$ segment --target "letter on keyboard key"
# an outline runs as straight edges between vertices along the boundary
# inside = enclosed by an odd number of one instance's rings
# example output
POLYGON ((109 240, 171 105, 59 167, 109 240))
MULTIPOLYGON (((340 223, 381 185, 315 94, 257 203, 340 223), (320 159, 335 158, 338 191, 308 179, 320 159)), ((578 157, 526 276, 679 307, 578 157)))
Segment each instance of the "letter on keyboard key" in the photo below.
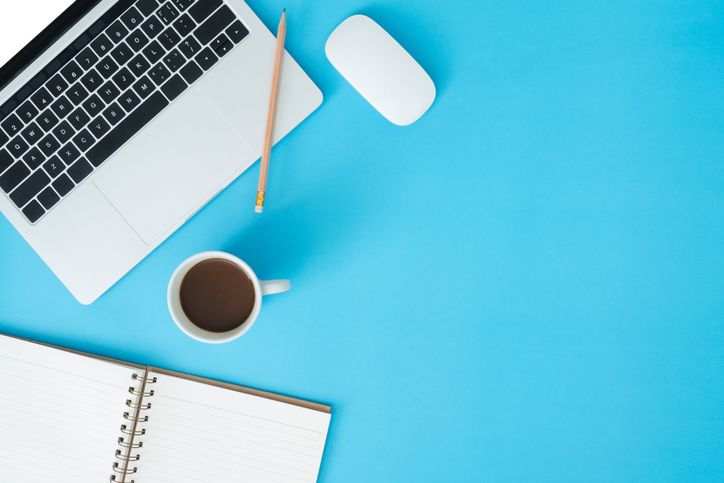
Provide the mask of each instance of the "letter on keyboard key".
POLYGON ((208 44, 236 19, 235 15, 228 6, 224 5, 195 30, 195 35, 201 44, 208 44))
POLYGON ((130 114, 109 133, 87 152, 87 157, 94 166, 99 166, 165 108, 169 103, 161 92, 156 92, 143 103, 134 111, 130 114))
POLYGON ((10 196, 11 200, 15 203, 18 208, 22 208, 24 206, 52 181, 47 174, 42 170, 38 170, 29 177, 12 192, 10 196))
POLYGON ((187 87, 187 86, 183 79, 177 74, 172 77, 167 83, 163 85, 161 89, 166 96, 172 101, 180 95, 187 87))

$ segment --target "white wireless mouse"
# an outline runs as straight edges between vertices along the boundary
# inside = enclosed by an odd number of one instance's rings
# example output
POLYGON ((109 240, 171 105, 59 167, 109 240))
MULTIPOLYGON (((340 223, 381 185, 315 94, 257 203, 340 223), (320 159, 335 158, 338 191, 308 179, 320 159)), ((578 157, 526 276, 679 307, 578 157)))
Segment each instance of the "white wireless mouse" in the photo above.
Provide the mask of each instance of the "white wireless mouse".
POLYGON ((362 15, 356 15, 347 19, 334 30, 327 41, 325 50, 329 60, 347 81, 378 111, 386 118, 396 125, 405 126, 417 121, 431 106, 435 98, 436 90, 432 79, 407 51, 386 31, 369 17, 362 15))

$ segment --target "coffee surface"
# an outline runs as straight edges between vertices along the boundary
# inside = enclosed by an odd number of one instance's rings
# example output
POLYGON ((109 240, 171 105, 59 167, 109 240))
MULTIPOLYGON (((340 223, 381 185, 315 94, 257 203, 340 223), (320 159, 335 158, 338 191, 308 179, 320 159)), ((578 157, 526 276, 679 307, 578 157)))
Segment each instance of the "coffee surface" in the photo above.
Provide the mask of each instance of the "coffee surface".
POLYGON ((182 281, 180 291, 180 300, 183 311, 194 324, 205 330, 218 333, 233 330, 245 322, 251 314, 255 304, 255 292, 253 283, 245 271, 232 262, 224 259, 210 259, 199 263, 189 270, 182 281))

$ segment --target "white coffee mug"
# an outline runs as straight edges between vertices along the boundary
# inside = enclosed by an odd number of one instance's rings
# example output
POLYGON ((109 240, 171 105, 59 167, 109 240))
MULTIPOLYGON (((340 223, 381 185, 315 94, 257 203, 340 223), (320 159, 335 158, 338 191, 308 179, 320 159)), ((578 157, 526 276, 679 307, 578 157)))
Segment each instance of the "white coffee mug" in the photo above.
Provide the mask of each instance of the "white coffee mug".
POLYGON ((246 333, 255 323, 260 313, 263 296, 288 291, 291 287, 290 280, 282 280, 260 281, 250 266, 237 257, 228 253, 215 251, 210 251, 194 255, 181 263, 172 276, 168 285, 167 298, 169 310, 174 321, 179 328, 189 336, 202 342, 211 343, 224 343, 235 339, 246 333), (188 317, 181 306, 180 291, 182 281, 190 269, 202 262, 210 259, 222 259, 232 262, 246 273, 254 286, 255 297, 253 309, 246 321, 230 331, 218 333, 207 331, 194 324, 188 317))

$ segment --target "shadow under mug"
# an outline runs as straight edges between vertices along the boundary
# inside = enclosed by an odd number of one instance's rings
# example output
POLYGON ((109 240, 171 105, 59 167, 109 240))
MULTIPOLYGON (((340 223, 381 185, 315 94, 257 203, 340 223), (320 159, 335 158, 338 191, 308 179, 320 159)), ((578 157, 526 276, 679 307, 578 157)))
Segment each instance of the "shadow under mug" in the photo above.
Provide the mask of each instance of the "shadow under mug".
POLYGON ((260 313, 263 296, 285 292, 291 288, 290 280, 282 280, 260 281, 250 266, 237 257, 226 252, 210 251, 193 255, 180 264, 172 276, 168 285, 167 298, 169 310, 174 321, 181 330, 191 337, 202 342, 215 344, 229 342, 245 334, 255 323, 260 313), (232 330, 220 333, 204 330, 192 322, 183 310, 180 299, 180 290, 182 281, 190 269, 202 262, 210 259, 222 259, 232 262, 245 272, 252 282, 255 294, 254 306, 247 320, 232 330))

